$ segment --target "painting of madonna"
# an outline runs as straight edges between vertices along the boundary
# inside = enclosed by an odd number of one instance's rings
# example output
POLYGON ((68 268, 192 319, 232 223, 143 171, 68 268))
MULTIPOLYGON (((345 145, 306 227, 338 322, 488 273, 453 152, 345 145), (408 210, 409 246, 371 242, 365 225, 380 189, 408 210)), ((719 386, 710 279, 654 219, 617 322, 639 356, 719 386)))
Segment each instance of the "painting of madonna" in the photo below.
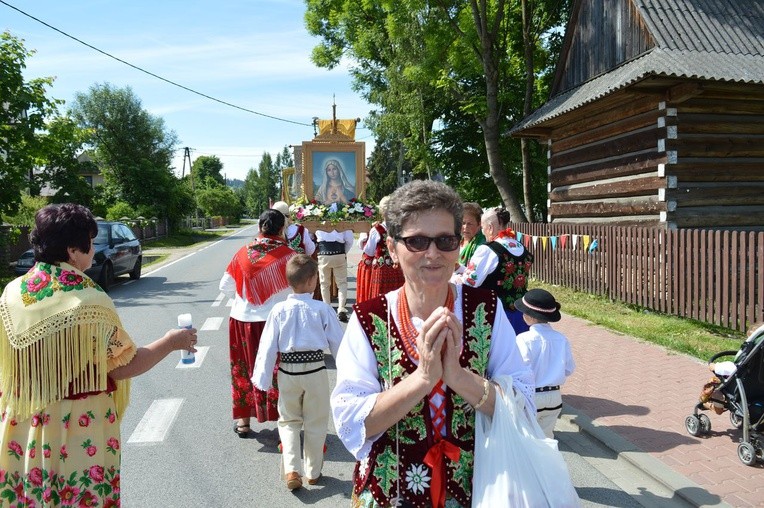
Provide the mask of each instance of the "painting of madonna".
POLYGON ((342 204, 346 204, 356 196, 356 190, 354 182, 355 178, 354 171, 351 167, 350 174, 353 180, 349 178, 345 168, 348 164, 353 162, 354 153, 329 153, 324 161, 316 161, 316 168, 323 168, 318 171, 314 171, 314 196, 317 201, 326 204, 337 203, 342 204))

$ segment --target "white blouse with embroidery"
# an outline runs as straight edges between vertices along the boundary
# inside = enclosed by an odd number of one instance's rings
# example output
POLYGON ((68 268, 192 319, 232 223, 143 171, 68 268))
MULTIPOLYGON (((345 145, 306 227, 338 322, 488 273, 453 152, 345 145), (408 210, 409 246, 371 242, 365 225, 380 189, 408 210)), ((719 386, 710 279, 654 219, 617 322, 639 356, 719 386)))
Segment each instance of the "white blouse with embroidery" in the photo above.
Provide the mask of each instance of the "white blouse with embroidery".
MULTIPOLYGON (((372 444, 382 435, 365 436, 365 420, 375 405, 377 396, 382 391, 375 354, 354 312, 349 322, 336 358, 337 370, 337 382, 331 396, 332 413, 339 438, 358 461, 368 457, 372 444)), ((524 395, 527 410, 535 419, 534 384, 532 372, 524 363, 516 344, 514 331, 504 312, 496 312, 492 330, 487 373, 489 379, 504 375, 512 375, 514 388, 524 395)), ((457 319, 462 323, 462 286, 457 285, 457 295, 454 308, 457 319)), ((397 309, 399 289, 386 294, 388 309, 397 309)), ((421 329, 423 321, 415 317, 412 321, 417 330, 421 329)), ((399 322, 397 312, 390 313, 397 327, 399 322)), ((501 309, 501 304, 497 299, 496 308, 501 309)))

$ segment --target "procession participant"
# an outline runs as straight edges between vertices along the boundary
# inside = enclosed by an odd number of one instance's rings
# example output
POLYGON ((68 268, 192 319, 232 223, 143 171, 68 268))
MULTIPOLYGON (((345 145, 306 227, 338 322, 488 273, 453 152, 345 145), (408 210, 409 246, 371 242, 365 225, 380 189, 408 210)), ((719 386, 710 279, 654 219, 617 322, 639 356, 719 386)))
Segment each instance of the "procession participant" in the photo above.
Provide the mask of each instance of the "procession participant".
POLYGON ((309 485, 315 485, 322 475, 324 447, 330 413, 329 399, 331 389, 324 359, 324 350, 329 349, 335 357, 343 334, 343 330, 332 308, 320 301, 311 298, 318 279, 317 262, 303 253, 289 259, 286 270, 290 286, 294 292, 286 301, 276 304, 270 313, 264 329, 252 379, 255 386, 263 390, 271 388, 273 368, 278 358, 279 404, 278 430, 282 446, 282 472, 288 489, 293 490, 302 487, 301 432, 303 437, 304 470, 309 485))
POLYGON ((482 209, 477 203, 471 202, 466 202, 463 204, 464 210, 464 216, 462 228, 462 240, 460 246, 459 264, 466 265, 473 255, 477 247, 485 243, 486 239, 481 229, 481 223, 482 209))
POLYGON ((347 253, 352 247, 354 240, 353 231, 347 230, 339 233, 336 229, 329 232, 320 230, 316 231, 319 275, 322 301, 331 306, 331 286, 333 278, 338 290, 338 303, 337 314, 340 321, 347 322, 348 318, 346 307, 347 295, 347 253))
POLYGON ((284 237, 285 217, 279 210, 268 209, 259 216, 259 234, 252 242, 240 248, 230 262, 219 283, 219 290, 230 298, 234 298, 229 320, 229 352, 232 384, 233 418, 237 420, 233 431, 241 438, 248 437, 250 430, 250 418, 254 415, 259 423, 278 420, 277 402, 278 398, 277 384, 267 392, 256 389, 250 382, 262 332, 269 313, 275 304, 286 299, 291 292, 286 276, 286 263, 297 253, 288 246, 284 237))
POLYGON ((537 421, 548 439, 554 438, 554 427, 562 409, 561 387, 575 369, 575 363, 569 341, 566 336, 552 327, 550 323, 559 321, 561 317, 560 310, 561 306, 550 292, 543 289, 532 289, 514 304, 521 313, 531 329, 517 335, 518 348, 525 362, 531 367, 536 385, 535 392, 535 399, 537 410, 537 421))
MULTIPOLYGON (((403 274, 399 266, 392 261, 386 241, 388 235, 385 221, 383 220, 372 227, 368 237, 363 246, 362 260, 359 264, 357 280, 357 287, 362 287, 361 291, 357 291, 356 303, 360 303, 368 299, 381 295, 398 288, 404 283, 403 274), (365 267, 362 271, 362 265, 365 267)), ((384 216, 389 199, 386 195, 380 200, 379 207, 380 213, 384 216)))
POLYGON ((312 256, 316 247, 309 230, 301 224, 296 224, 292 223, 289 213, 289 205, 283 201, 279 201, 273 204, 272 208, 281 212, 285 217, 286 222, 285 237, 289 246, 298 253, 303 253, 312 256))
POLYGON ((481 222, 482 230, 489 242, 478 247, 467 265, 465 272, 459 276, 462 283, 475 287, 491 289, 497 292, 509 319, 516 333, 526 332, 530 328, 524 321, 521 313, 515 309, 514 302, 522 297, 527 291, 528 275, 533 262, 533 256, 516 238, 516 234, 508 225, 510 221, 509 212, 504 209, 490 209, 483 214, 481 222))
POLYGON ((18 506, 119 506, 121 494, 121 420, 129 400, 129 379, 148 371, 171 352, 182 349, 195 352, 196 329, 171 329, 162 337, 146 346, 136 347, 122 324, 112 300, 83 270, 90 268, 94 255, 93 240, 99 230, 91 212, 83 206, 68 203, 49 205, 36 212, 35 226, 30 236, 36 263, 26 274, 8 283, 0 297, 0 446, 0 504, 18 506))
POLYGON ((445 184, 431 181, 412 181, 397 189, 391 196, 385 217, 388 228, 387 246, 393 259, 401 265, 405 280, 404 287, 356 305, 337 355, 337 383, 331 398, 336 433, 357 461, 353 476, 352 505, 359 506, 471 506, 475 415, 466 405, 490 415, 496 400, 496 389, 490 379, 510 374, 514 389, 522 393, 526 410, 535 417, 532 375, 518 352, 514 333, 494 293, 448 282, 458 255, 462 214, 461 198, 445 184))

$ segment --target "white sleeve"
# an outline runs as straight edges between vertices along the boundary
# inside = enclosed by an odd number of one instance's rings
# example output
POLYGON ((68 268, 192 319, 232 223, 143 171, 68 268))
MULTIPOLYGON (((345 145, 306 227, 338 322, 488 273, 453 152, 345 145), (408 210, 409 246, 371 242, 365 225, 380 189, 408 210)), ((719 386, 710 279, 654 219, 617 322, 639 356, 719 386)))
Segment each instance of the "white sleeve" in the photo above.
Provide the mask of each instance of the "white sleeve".
POLYGON ((224 293, 227 297, 234 297, 236 293, 236 287, 235 280, 228 272, 224 272, 224 273, 219 283, 219 290, 224 293))
POLYGON ((569 342, 568 343, 567 338, 565 342, 566 348, 566 363, 565 374, 567 378, 575 371, 576 366, 575 362, 569 342))
POLYGON ((359 249, 363 251, 366 243, 368 239, 369 235, 365 232, 361 232, 357 241, 357 245, 359 249))
POLYGON ((337 382, 331 396, 331 404, 333 419, 338 436, 348 450, 358 461, 368 456, 372 445, 382 434, 367 437, 365 431, 365 421, 376 403, 376 399, 381 390, 380 382, 377 377, 378 370, 375 355, 354 312, 351 317, 336 356, 337 374, 337 382))
POLYGON ((512 376, 514 388, 524 395, 528 414, 535 418, 536 409, 535 402, 535 384, 533 372, 524 362, 517 345, 515 332, 504 312, 501 302, 497 297, 496 305, 497 309, 491 336, 491 343, 487 368, 487 374, 490 379, 507 375, 512 376))
POLYGON ((474 287, 480 287, 483 283, 488 274, 492 273, 497 266, 499 261, 498 257, 490 248, 485 245, 481 245, 475 251, 472 257, 469 261, 465 271, 462 275, 462 283, 474 287))
POLYGON ((279 349, 278 344, 279 326, 279 314, 272 311, 269 315, 264 327, 260 340, 253 373, 251 380, 254 385, 259 389, 265 391, 272 387, 273 371, 279 349))
POLYGON ((303 241, 305 248, 305 254, 310 256, 316 251, 316 246, 314 242, 308 229, 306 227, 304 230, 304 236, 303 241))
POLYGON ((374 256, 376 249, 378 243, 380 239, 380 236, 376 228, 372 228, 370 232, 367 240, 362 252, 369 256, 374 256))
POLYGON ((322 312, 324 323, 324 331, 332 356, 336 359, 338 354, 338 350, 343 338, 343 330, 336 314, 331 306, 326 305, 323 314, 322 312))
POLYGON ((348 230, 343 233, 345 246, 345 253, 347 253, 352 249, 354 241, 354 236, 352 231, 348 230))

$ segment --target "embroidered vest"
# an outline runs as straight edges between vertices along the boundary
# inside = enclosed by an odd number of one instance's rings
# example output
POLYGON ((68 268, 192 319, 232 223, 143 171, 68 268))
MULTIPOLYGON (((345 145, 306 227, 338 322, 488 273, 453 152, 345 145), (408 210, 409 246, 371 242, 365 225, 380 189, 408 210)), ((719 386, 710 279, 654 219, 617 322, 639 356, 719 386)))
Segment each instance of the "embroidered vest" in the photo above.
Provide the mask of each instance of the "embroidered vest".
MULTIPOLYGON (((381 506, 388 506, 391 499, 400 496, 413 506, 431 507, 430 485, 432 481, 432 470, 423 461, 434 440, 428 397, 424 397, 397 425, 390 428, 373 444, 368 458, 356 464, 353 477, 356 496, 367 489, 381 506)), ((379 378, 384 387, 396 384, 416 370, 416 366, 406 353, 399 331, 391 317, 388 331, 386 298, 382 296, 354 305, 354 309, 376 355, 379 378)), ((471 501, 474 458, 475 418, 474 410, 457 394, 447 387, 446 396, 446 436, 442 438, 461 449, 460 461, 456 462, 445 459, 446 475, 446 494, 465 506, 470 506, 471 501)), ((496 298, 492 292, 463 286, 463 307, 464 345, 460 359, 461 365, 484 377, 488 361, 492 327, 496 311, 496 298)))
MULTIPOLYGON (((510 253, 500 242, 494 241, 486 244, 499 258, 499 262, 495 270, 487 275, 480 287, 496 291, 506 311, 514 310, 514 302, 524 296, 527 292, 528 275, 533 262, 533 256, 526 248, 520 256, 510 253)), ((510 242, 514 242, 520 245, 515 239, 509 239, 510 242)))
POLYGON ((291 238, 287 238, 287 245, 298 253, 303 254, 305 253, 305 249, 304 238, 306 233, 304 226, 300 224, 296 224, 296 230, 295 234, 291 238))
POLYGON ((379 241, 377 243, 372 264, 379 266, 392 266, 393 262, 386 244, 387 232, 386 228, 380 224, 376 224, 375 228, 380 237, 379 241))

